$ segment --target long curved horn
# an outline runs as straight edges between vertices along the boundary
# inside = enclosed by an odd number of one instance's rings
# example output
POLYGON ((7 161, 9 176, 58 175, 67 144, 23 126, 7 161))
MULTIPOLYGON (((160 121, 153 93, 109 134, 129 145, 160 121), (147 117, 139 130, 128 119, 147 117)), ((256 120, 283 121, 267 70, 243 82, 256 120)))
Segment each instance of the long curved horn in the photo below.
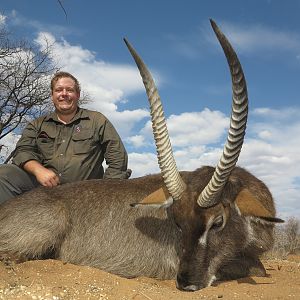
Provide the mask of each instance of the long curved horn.
POLYGON ((215 205, 220 201, 219 196, 223 187, 227 181, 233 168, 235 167, 241 150, 245 134, 248 111, 248 100, 246 82, 240 62, 233 48, 225 36, 220 30, 214 21, 210 20, 213 29, 222 47, 228 62, 232 80, 232 108, 229 132, 226 143, 223 150, 223 153, 210 181, 198 197, 197 202, 200 207, 209 207, 215 205))
POLYGON ((153 132, 156 146, 158 161, 165 184, 170 194, 174 200, 179 200, 185 188, 185 184, 182 179, 176 165, 167 128, 163 110, 159 94, 151 74, 142 60, 134 49, 126 39, 124 40, 131 54, 134 59, 139 70, 147 93, 150 106, 150 113, 151 115, 153 132))

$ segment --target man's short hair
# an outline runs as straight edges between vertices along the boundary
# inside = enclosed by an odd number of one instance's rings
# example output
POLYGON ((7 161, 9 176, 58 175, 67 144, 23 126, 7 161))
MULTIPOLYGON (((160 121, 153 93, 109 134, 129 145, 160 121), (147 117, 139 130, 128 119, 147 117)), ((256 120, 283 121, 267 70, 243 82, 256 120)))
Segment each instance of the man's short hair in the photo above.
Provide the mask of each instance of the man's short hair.
POLYGON ((53 93, 54 87, 58 80, 62 78, 70 78, 75 82, 75 86, 76 92, 80 93, 80 86, 79 82, 76 77, 75 77, 71 74, 67 72, 61 71, 57 72, 56 72, 51 80, 51 93, 53 93))

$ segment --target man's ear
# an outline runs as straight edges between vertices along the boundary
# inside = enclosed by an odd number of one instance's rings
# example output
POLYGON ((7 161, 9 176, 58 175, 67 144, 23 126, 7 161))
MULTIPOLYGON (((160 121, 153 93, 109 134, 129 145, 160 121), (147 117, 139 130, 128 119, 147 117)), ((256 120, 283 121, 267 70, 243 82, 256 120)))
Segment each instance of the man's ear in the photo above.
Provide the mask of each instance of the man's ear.
POLYGON ((150 194, 142 200, 140 202, 129 204, 133 207, 143 206, 158 207, 167 207, 173 204, 173 199, 170 195, 165 187, 162 187, 150 194))
POLYGON ((267 210, 259 200, 247 189, 243 189, 237 196, 235 202, 235 203, 239 209, 242 215, 248 216, 252 216, 260 218, 270 222, 272 222, 280 223, 285 222, 283 220, 272 216, 271 212, 267 210))

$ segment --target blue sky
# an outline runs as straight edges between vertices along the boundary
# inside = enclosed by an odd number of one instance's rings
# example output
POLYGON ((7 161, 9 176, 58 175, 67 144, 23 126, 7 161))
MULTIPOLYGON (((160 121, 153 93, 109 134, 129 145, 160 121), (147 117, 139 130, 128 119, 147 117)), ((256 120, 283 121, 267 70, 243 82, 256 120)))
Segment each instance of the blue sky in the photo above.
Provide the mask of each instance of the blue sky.
MULTIPOLYGON (((68 14, 67 20, 57 0, 3 0, 0 7, 1 21, 14 35, 34 40, 42 47, 45 37, 53 43, 54 59, 62 68, 78 77, 84 90, 90 94, 94 100, 88 107, 102 112, 109 117, 122 136, 129 154, 129 167, 133 169, 133 176, 140 176, 159 171, 157 163, 149 119, 148 104, 143 85, 134 63, 123 41, 124 36, 131 42, 149 67, 157 83, 163 103, 177 163, 181 170, 191 170, 206 164, 215 165, 218 161, 226 137, 231 105, 231 81, 225 58, 210 26, 209 19, 214 19, 233 45, 240 59, 247 79, 250 110, 245 142, 238 164, 246 168, 268 185, 274 196, 279 217, 300 216, 300 173, 299 169, 300 125, 299 83, 300 75, 300 1, 280 1, 264 0, 240 1, 189 0, 185 1, 173 0, 93 1, 61 0, 68 14)), ((15 136, 8 136, 4 142, 14 144, 15 136)))

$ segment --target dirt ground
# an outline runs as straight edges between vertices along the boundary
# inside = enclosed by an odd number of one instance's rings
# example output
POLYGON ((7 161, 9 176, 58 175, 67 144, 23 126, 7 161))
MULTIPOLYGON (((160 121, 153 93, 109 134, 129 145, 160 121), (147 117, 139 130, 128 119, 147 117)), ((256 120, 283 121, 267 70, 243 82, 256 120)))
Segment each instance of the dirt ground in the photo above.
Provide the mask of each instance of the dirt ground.
POLYGON ((287 260, 269 260, 263 261, 269 276, 264 278, 252 277, 226 282, 219 282, 212 286, 196 292, 182 292, 176 289, 174 281, 160 281, 147 278, 125 279, 90 267, 78 266, 53 260, 31 261, 16 265, 6 265, 0 262, 0 299, 10 300, 21 299, 26 299, 81 300, 95 299, 102 300, 125 300, 129 299, 138 300, 169 300, 230 299, 300 299, 300 256, 289 256, 287 260))

